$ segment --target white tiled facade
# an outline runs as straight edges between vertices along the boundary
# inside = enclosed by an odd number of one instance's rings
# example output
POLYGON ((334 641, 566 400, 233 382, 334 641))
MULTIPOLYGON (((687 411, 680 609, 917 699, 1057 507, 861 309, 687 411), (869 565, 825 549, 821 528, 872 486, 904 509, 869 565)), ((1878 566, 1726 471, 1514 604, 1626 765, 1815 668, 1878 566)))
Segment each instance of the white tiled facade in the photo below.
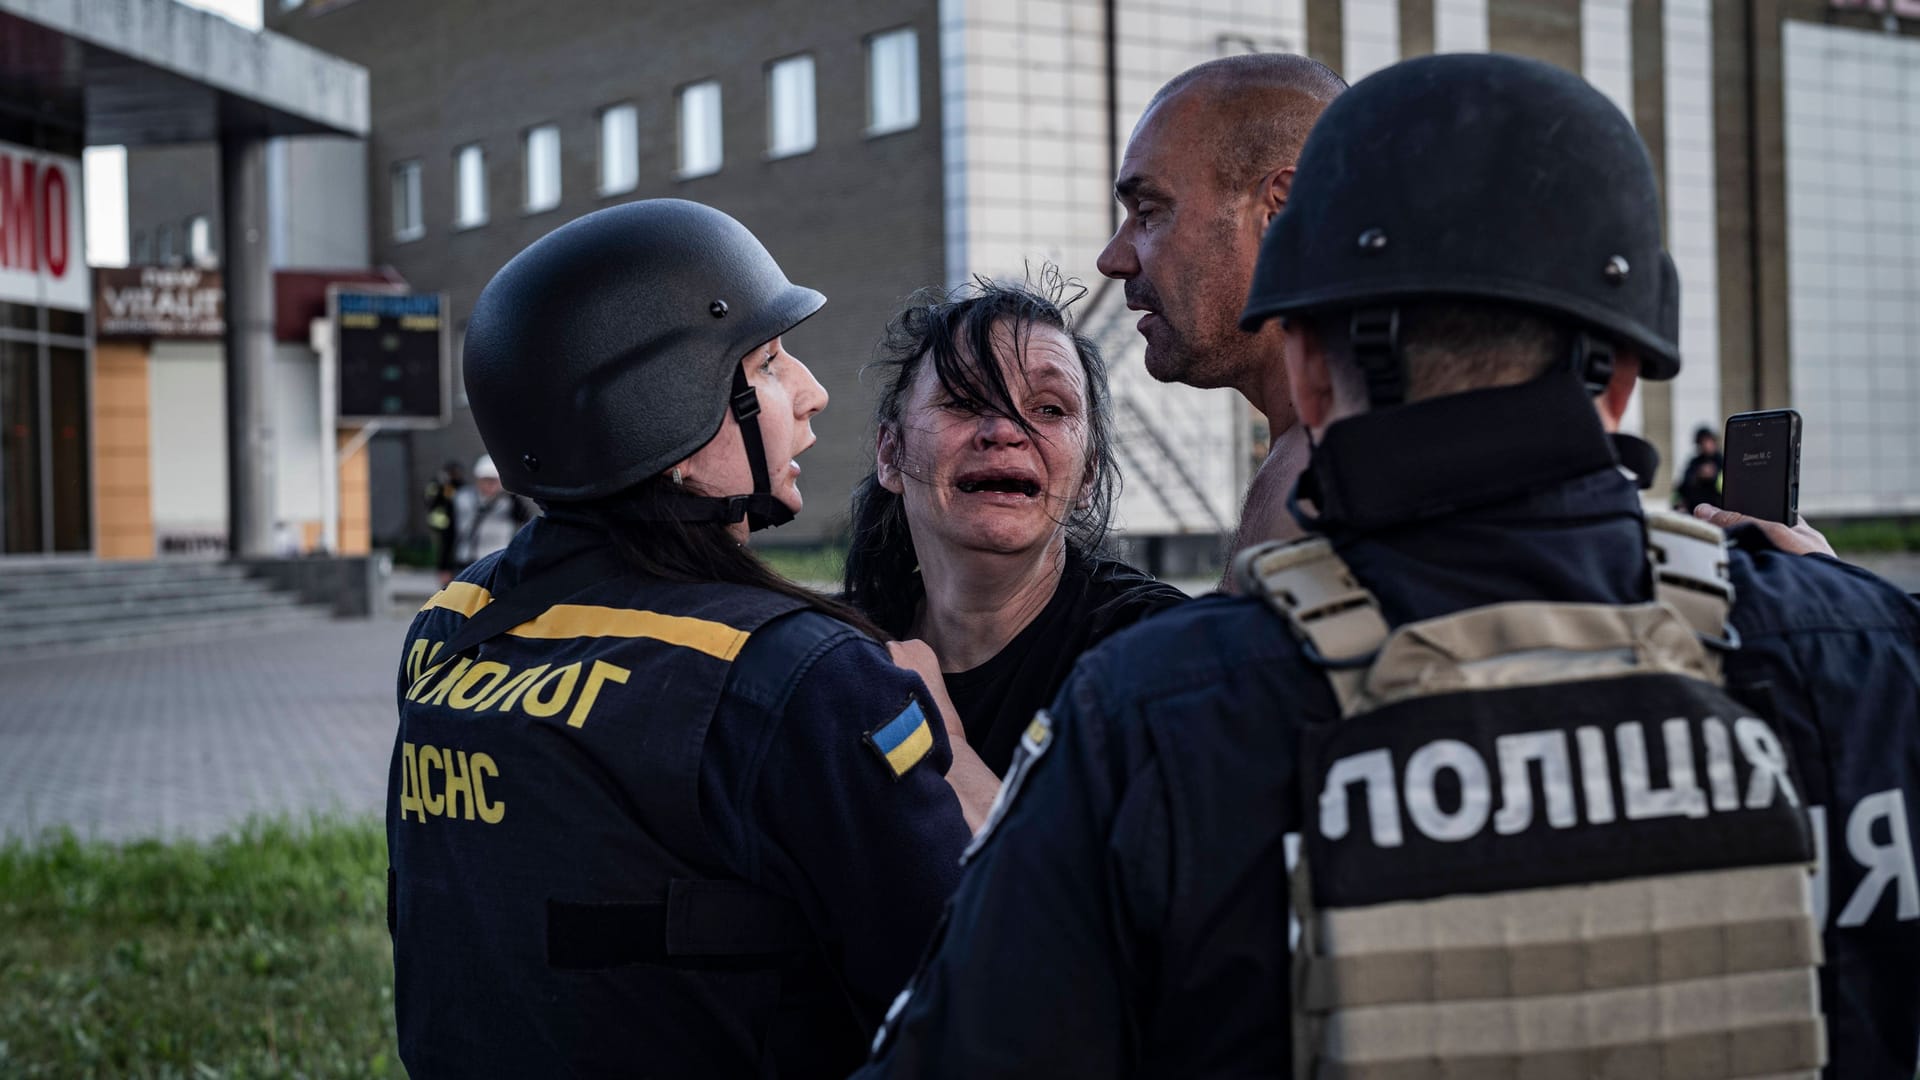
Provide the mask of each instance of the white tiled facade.
POLYGON ((1669 445, 1675 457, 1690 453, 1694 428, 1704 425, 1718 429, 1723 418, 1719 375, 1717 213, 1715 182, 1711 0, 1666 0, 1664 7, 1667 243, 1678 267, 1681 286, 1680 342, 1683 370, 1671 384, 1672 422, 1669 445))
POLYGON ((1489 49, 1489 25, 1487 0, 1433 0, 1433 39, 1435 53, 1483 52, 1489 49))
MULTIPOLYGON (((1791 401, 1805 416, 1802 507, 1816 515, 1920 512, 1920 284, 1920 39, 1792 21, 1784 25, 1791 401)), ((1045 260, 1098 289, 1094 260, 1111 232, 1105 10, 1103 0, 940 0, 948 277, 957 282, 974 273, 1018 276, 1045 260)), ((1680 271, 1682 375, 1671 384, 1670 427, 1659 432, 1674 463, 1689 452, 1694 428, 1722 424, 1721 365, 1751 360, 1720 357, 1717 168, 1714 128, 1714 0, 1665 0, 1660 15, 1667 241, 1680 271)), ((1234 51, 1306 51, 1305 0, 1119 0, 1116 6, 1117 128, 1122 145, 1152 95, 1166 79, 1195 63, 1234 51)), ((1179 456, 1216 515, 1230 524, 1247 474, 1244 404, 1232 393, 1158 384, 1146 377, 1131 322, 1105 309, 1086 326, 1107 348, 1117 398, 1134 402, 1179 456)), ((1634 113, 1633 0, 1581 0, 1580 71, 1629 117, 1634 113)), ((1400 59, 1400 0, 1340 0, 1342 75, 1355 80, 1400 59)), ((1438 53, 1489 48, 1488 0, 1433 0, 1433 43, 1438 53)), ((1131 465, 1118 519, 1125 530, 1145 534, 1203 529, 1196 517, 1167 510, 1131 465)), ((1639 394, 1624 421, 1628 431, 1645 428, 1639 394)))
MULTIPOLYGON (((1583 76, 1606 95, 1629 119, 1634 115, 1631 0, 1581 0, 1581 52, 1583 76)), ((1622 420, 1622 428, 1631 433, 1642 433, 1644 426, 1643 393, 1635 393, 1622 420)))
MULTIPOLYGON (((940 5, 948 279, 955 283, 975 274, 1019 277, 1049 261, 1095 290, 1102 282, 1094 261, 1111 234, 1113 220, 1105 74, 1106 24, 1103 0, 943 0, 940 5)), ((1230 390, 1205 391, 1155 382, 1144 373, 1143 344, 1129 319, 1097 318, 1084 327, 1105 349, 1117 404, 1134 407, 1178 455, 1204 506, 1183 490, 1172 512, 1153 494, 1151 469, 1129 468, 1116 516, 1117 527, 1138 534, 1210 531, 1216 519, 1231 528, 1250 471, 1245 452, 1246 405, 1230 390)), ((1304 50, 1304 0, 1122 0, 1116 5, 1117 131, 1123 145, 1154 92, 1171 76, 1201 61, 1237 52, 1304 50)), ((1128 439, 1131 427, 1123 418, 1119 433, 1128 439)), ((1153 457, 1150 447, 1135 445, 1136 453, 1153 457)))
POLYGON ((1920 512, 1920 308, 1915 295, 1920 288, 1920 39, 1790 21, 1783 26, 1791 382, 1793 405, 1804 417, 1800 505, 1808 515, 1920 512))
POLYGON ((1342 0, 1342 75, 1351 83, 1400 60, 1400 23, 1399 0, 1342 0))

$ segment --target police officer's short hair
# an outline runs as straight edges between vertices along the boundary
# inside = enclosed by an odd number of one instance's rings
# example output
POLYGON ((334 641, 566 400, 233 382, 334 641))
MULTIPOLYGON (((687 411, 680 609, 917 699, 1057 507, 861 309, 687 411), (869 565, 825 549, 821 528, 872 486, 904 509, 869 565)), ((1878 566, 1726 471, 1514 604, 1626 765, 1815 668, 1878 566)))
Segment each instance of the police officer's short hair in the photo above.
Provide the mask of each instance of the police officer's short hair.
MULTIPOLYGON (((1523 306, 1493 302, 1449 299, 1401 304, 1399 337, 1408 377, 1408 401, 1530 381, 1566 359, 1567 330, 1551 316, 1523 306)), ((1345 313, 1314 320, 1327 354, 1331 377, 1343 401, 1364 402, 1367 398, 1364 376, 1351 358, 1344 331, 1345 313)))

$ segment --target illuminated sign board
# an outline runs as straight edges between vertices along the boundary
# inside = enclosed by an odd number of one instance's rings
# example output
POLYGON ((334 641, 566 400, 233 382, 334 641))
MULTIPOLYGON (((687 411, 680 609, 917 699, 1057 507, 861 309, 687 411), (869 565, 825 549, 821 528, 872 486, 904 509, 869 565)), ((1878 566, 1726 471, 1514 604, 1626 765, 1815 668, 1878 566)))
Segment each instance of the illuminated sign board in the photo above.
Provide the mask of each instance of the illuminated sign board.
POLYGON ((450 362, 446 295, 367 290, 337 285, 330 288, 328 310, 334 328, 338 375, 338 420, 344 424, 379 422, 385 427, 438 427, 450 418, 450 362))

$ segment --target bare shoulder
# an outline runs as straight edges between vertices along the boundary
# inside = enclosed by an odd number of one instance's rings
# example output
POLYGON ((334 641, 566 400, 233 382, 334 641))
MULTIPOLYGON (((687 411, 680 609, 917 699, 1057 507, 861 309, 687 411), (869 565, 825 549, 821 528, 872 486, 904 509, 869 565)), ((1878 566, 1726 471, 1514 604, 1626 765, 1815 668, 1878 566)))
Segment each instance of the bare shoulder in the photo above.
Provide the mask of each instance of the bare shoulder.
POLYGON ((1309 460, 1311 450, 1297 428, 1290 428, 1275 439, 1269 454, 1250 482, 1234 539, 1233 551, 1271 540, 1293 540, 1302 535, 1302 531, 1288 509, 1288 498, 1309 460))

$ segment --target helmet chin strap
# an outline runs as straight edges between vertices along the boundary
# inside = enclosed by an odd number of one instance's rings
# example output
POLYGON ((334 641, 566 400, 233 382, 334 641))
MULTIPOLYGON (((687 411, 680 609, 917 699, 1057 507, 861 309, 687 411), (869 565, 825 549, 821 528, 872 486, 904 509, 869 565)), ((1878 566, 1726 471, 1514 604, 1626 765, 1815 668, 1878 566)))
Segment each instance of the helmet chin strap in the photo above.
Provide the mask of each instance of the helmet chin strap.
MULTIPOLYGON (((746 379, 743 366, 736 365, 733 370, 730 406, 739 426, 753 482, 752 495, 731 497, 725 500, 730 504, 738 502, 751 532, 785 524, 793 519, 795 513, 772 495, 771 486, 761 427, 757 419, 760 409, 757 393, 746 379)), ((726 519, 730 522, 740 520, 739 515, 726 519)))
POLYGON ((794 519, 794 512, 772 494, 761 427, 757 419, 760 411, 757 393, 747 380, 742 366, 735 365, 729 405, 740 429, 753 484, 752 494, 719 497, 676 493, 653 499, 643 520, 673 520, 689 522, 731 524, 746 520, 750 532, 782 525, 794 519))

